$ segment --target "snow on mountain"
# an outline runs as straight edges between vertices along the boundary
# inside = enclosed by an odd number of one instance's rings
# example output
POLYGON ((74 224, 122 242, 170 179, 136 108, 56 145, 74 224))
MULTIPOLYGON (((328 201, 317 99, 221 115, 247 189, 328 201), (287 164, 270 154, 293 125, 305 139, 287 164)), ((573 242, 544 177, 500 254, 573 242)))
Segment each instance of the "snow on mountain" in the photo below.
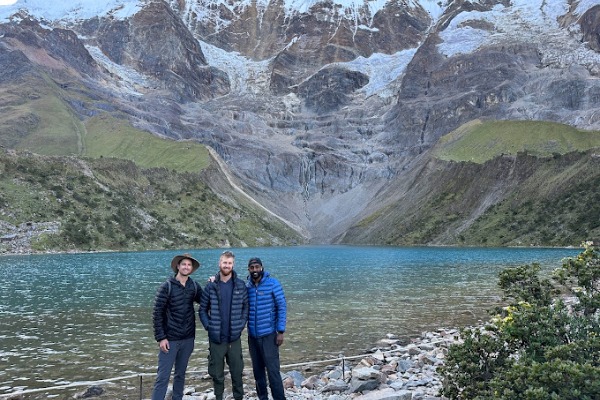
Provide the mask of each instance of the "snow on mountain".
POLYGON ((214 65, 228 74, 230 81, 232 93, 236 93, 259 92, 268 90, 269 64, 270 60, 258 61, 254 61, 236 52, 227 52, 217 47, 201 41, 201 49, 209 65, 214 65))
MULTIPOLYGON (((447 27, 439 33, 443 42, 438 45, 438 50, 447 57, 472 52, 483 46, 505 41, 513 37, 521 39, 525 35, 542 47, 549 63, 568 63, 573 55, 561 54, 559 50, 569 41, 578 60, 584 59, 589 63, 600 64, 600 55, 584 49, 558 25, 558 18, 568 12, 570 3, 566 0, 512 0, 510 6, 497 5, 490 11, 476 11, 462 12, 452 19, 447 27), (487 29, 473 22, 483 22, 494 29, 487 29)), ((0 21, 7 20, 9 16, 22 9, 37 19, 68 25, 70 21, 88 19, 93 17, 110 15, 118 19, 127 18, 139 11, 146 1, 142 0, 84 0, 72 1, 18 0, 15 4, 0 6, 0 21)), ((265 89, 268 84, 268 71, 270 60, 253 61, 238 53, 230 53, 201 41, 201 47, 210 65, 217 66, 229 75, 233 93, 243 93, 265 89)), ((350 62, 335 65, 364 73, 370 77, 369 84, 360 90, 367 96, 375 94, 385 97, 394 93, 386 88, 401 75, 417 50, 413 48, 389 55, 376 53, 367 58, 360 57, 350 62)), ((255 1, 259 10, 268 7, 270 0, 248 0, 232 3, 221 0, 202 0, 197 2, 187 1, 187 10, 180 10, 185 15, 195 15, 198 20, 209 18, 213 22, 225 24, 230 22, 220 20, 213 10, 218 10, 217 4, 229 8, 232 12, 248 6, 255 1)), ((367 10, 373 16, 384 7, 389 0, 333 0, 334 4, 340 7, 345 18, 356 18, 356 12, 367 10)), ((406 3, 408 7, 420 7, 427 11, 435 24, 444 11, 446 4, 436 0, 412 0, 406 3)), ((319 0, 284 0, 284 8, 287 13, 297 12, 302 13, 308 12, 319 0)), ((120 69, 98 51, 88 49, 96 61, 117 73, 120 69)), ((593 6, 600 4, 600 0, 580 0, 574 12, 580 15, 593 6)), ((132 76, 132 70, 123 75, 123 82, 135 82, 135 86, 146 80, 140 76, 132 76)), ((360 29, 372 29, 368 26, 356 25, 360 29)))
MULTIPOLYGON (((110 0, 102 1, 94 0, 62 1, 32 0, 18 0, 14 5, 0 5, 0 20, 6 20, 9 16, 22 9, 26 10, 34 17, 51 21, 65 21, 87 19, 97 16, 111 15, 116 18, 126 18, 136 13, 146 1, 142 0, 110 0)), ((194 11, 200 19, 204 17, 215 17, 207 11, 214 5, 224 6, 233 12, 237 9, 242 9, 252 4, 256 0, 243 0, 232 4, 222 0, 204 0, 197 2, 187 2, 188 11, 194 11)), ((355 18, 353 14, 344 11, 352 10, 367 9, 372 16, 383 8, 390 0, 333 0, 333 4, 341 6, 347 18, 355 18)), ((435 21, 442 13, 444 9, 438 0, 410 0, 410 7, 421 7, 431 14, 435 21)), ((284 0, 284 10, 289 13, 296 12, 305 13, 321 0, 284 0)), ((259 9, 266 8, 271 0, 259 0, 255 2, 259 9)))
POLYGON ((369 83, 359 90, 368 97, 375 94, 385 98, 396 95, 395 91, 389 88, 390 83, 398 79, 404 72, 406 67, 413 57, 417 49, 416 48, 402 51, 391 55, 376 53, 367 58, 361 57, 346 63, 338 63, 334 64, 351 70, 361 72, 369 76, 369 83))
MULTIPOLYGON (((121 92, 134 96, 139 96, 143 95, 138 90, 139 87, 148 88, 150 85, 147 78, 133 69, 113 62, 96 46, 86 46, 87 50, 94 59, 98 63, 108 70, 113 76, 120 77, 112 82, 119 85, 121 92)), ((106 84, 112 84, 109 80, 106 84)))
POLYGON ((557 17, 567 12, 568 6, 565 0, 551 2, 550 7, 544 0, 514 0, 509 8, 498 3, 490 12, 470 11, 461 13, 451 20, 448 26, 440 35, 444 42, 438 45, 438 50, 443 54, 449 57, 462 53, 470 53, 485 45, 490 43, 500 36, 505 40, 506 36, 515 35, 521 36, 532 31, 538 31, 542 26, 544 30, 558 28, 557 17), (494 26, 494 31, 471 27, 473 21, 484 21, 488 24, 494 26))
MULTIPOLYGON (((510 7, 506 7, 500 4, 496 5, 492 10, 484 12, 475 11, 463 12, 452 19, 446 29, 439 34, 443 42, 438 45, 438 50, 443 54, 449 57, 472 52, 483 46, 501 43, 510 43, 513 38, 521 42, 526 38, 528 42, 538 44, 547 63, 564 65, 571 62, 573 56, 585 64, 600 63, 600 55, 584 48, 564 30, 560 28, 558 19, 569 11, 569 2, 565 0, 557 0, 550 2, 543 0, 512 0, 510 7), (494 29, 476 28, 474 22, 483 22, 494 29), (564 52, 565 47, 571 48, 573 52, 564 52)), ((592 7, 600 4, 600 0, 583 0, 577 5, 576 12, 579 16, 592 7)))
POLYGON ((93 0, 65 1, 29 0, 18 0, 15 4, 3 6, 0 6, 0 21, 5 21, 13 14, 21 10, 27 10, 28 14, 38 19, 43 19, 49 21, 68 21, 89 19, 95 16, 101 16, 110 15, 120 19, 129 17, 139 11, 143 3, 142 1, 134 0, 107 0, 103 1, 93 0))
POLYGON ((577 15, 581 15, 592 7, 600 4, 600 0, 580 0, 577 5, 576 8, 575 12, 577 15))

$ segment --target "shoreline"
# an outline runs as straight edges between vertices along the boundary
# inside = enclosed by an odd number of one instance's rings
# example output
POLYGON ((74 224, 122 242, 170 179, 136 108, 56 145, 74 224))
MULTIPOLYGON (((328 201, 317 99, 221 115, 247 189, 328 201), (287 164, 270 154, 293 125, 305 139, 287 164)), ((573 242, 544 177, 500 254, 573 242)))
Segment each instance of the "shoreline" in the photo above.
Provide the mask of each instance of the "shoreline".
MULTIPOLYGON (((372 400, 385 399, 408 400, 444 400, 438 394, 443 382, 435 370, 443 364, 450 345, 459 342, 459 328, 441 328, 431 332, 423 332, 419 337, 411 338, 405 345, 395 334, 388 334, 365 354, 280 366, 287 400, 372 400)), ((133 374, 128 376, 112 378, 99 381, 73 383, 69 385, 27 390, 20 392, 0 394, 0 399, 13 400, 29 399, 39 400, 51 397, 70 399, 90 398, 95 399, 140 399, 149 400, 155 374, 133 374)), ((193 371, 187 370, 184 400, 216 400, 212 390, 212 382, 206 371, 193 371)), ((258 400, 254 386, 250 359, 245 357, 244 380, 244 400, 258 400)), ((224 400, 233 400, 229 378, 226 376, 224 400)))
MULTIPOLYGON (((272 247, 318 247, 322 246, 331 247, 339 246, 356 247, 382 247, 405 248, 453 248, 458 249, 462 248, 469 249, 479 248, 486 249, 561 249, 565 250, 584 249, 584 246, 575 246, 571 245, 567 246, 487 246, 461 245, 435 245, 421 244, 396 246, 380 245, 365 245, 343 244, 305 244, 307 245, 285 246, 269 246, 272 247)), ((102 250, 52 250, 38 251, 30 249, 22 251, 4 251, 0 250, 0 257, 42 255, 64 255, 87 254, 129 253, 157 251, 172 251, 177 252, 184 249, 170 248, 152 248, 154 249, 131 250, 112 250, 108 249, 102 250)), ((220 247, 218 248, 197 248, 192 250, 228 249, 233 247, 220 247)))

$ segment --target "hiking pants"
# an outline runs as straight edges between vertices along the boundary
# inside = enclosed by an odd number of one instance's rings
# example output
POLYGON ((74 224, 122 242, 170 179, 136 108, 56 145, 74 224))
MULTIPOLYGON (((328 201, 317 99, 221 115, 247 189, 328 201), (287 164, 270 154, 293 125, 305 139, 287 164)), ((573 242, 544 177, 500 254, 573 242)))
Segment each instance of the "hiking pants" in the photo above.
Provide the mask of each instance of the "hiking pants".
POLYGON ((170 348, 168 352, 164 353, 159 348, 158 361, 158 366, 157 375, 152 394, 151 400, 164 400, 167 390, 172 368, 175 366, 173 382, 173 391, 172 400, 182 400, 185 380, 185 375, 189 359, 194 349, 194 338, 169 342, 170 348))
POLYGON ((271 334, 257 338, 248 337, 249 349, 251 357, 256 389, 259 400, 268 400, 267 383, 267 377, 273 400, 285 400, 285 396, 282 379, 280 373, 280 369, 279 348, 276 343, 277 333, 271 334))
POLYGON ((214 393, 217 400, 222 400, 223 396, 225 375, 224 372, 225 362, 226 360, 231 377, 233 396, 235 400, 242 400, 244 395, 242 374, 243 372, 243 360, 241 342, 241 337, 235 341, 230 343, 223 343, 219 344, 209 341, 208 372, 213 380, 214 393))

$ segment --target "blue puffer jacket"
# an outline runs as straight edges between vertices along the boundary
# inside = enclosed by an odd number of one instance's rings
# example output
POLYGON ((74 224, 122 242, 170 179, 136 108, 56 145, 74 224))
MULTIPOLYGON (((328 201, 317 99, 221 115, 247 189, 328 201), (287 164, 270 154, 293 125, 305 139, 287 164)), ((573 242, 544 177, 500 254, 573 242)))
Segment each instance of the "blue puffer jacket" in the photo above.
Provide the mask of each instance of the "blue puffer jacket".
POLYGON ((173 340, 181 340, 195 338, 195 312, 193 302, 200 303, 202 292, 202 288, 190 278, 188 278, 185 287, 172 276, 167 283, 167 280, 160 285, 156 293, 153 311, 153 324, 155 340, 158 342, 164 339, 173 340), (169 290, 169 281, 171 289, 169 290))
POLYGON ((256 338, 268 335, 274 333, 275 331, 284 332, 286 328, 286 322, 287 310, 286 301, 282 287, 278 280, 265 271, 261 280, 256 286, 250 276, 247 281, 246 286, 248 291, 249 307, 248 332, 249 336, 256 338))
MULTIPOLYGON (((220 303, 221 296, 219 288, 220 274, 217 272, 214 282, 208 282, 203 291, 199 311, 199 317, 202 324, 207 331, 210 341, 219 344, 221 343, 221 326, 220 303)), ((242 279, 238 279, 235 270, 232 277, 234 284, 230 315, 230 337, 232 342, 240 338, 248 319, 248 294, 242 279)))

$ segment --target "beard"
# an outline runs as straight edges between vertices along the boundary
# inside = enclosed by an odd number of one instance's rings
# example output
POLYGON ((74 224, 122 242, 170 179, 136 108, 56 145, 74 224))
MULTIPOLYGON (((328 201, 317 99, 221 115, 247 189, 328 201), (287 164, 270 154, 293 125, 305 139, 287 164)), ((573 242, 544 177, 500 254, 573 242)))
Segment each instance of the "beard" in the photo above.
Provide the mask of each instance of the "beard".
POLYGON ((254 271, 250 274, 253 280, 257 280, 261 279, 264 274, 264 270, 260 270, 262 271, 254 271))

